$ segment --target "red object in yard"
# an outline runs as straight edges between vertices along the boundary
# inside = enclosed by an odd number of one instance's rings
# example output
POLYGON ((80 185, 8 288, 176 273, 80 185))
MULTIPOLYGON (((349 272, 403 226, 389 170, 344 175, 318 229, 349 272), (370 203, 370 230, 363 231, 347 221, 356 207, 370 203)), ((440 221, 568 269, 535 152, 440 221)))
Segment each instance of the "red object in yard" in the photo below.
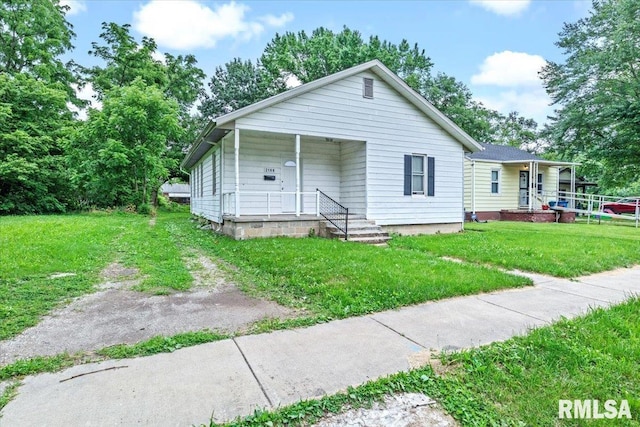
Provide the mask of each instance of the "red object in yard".
POLYGON ((602 211, 607 213, 620 214, 626 213, 631 214, 635 214, 638 203, 639 197, 632 197, 630 198, 624 198, 619 200, 615 202, 604 203, 602 206, 602 211))
POLYGON ((542 210, 548 210, 550 209, 549 205, 543 204, 542 206, 542 210))

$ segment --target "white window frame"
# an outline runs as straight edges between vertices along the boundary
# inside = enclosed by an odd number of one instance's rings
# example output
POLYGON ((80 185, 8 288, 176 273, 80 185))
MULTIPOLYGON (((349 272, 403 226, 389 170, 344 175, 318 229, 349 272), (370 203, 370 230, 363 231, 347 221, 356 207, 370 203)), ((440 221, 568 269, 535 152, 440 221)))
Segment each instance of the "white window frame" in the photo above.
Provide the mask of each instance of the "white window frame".
POLYGON ((211 155, 211 162, 212 166, 211 170, 212 176, 212 196, 215 196, 217 191, 217 185, 216 172, 217 168, 216 159, 216 154, 214 151, 211 155))
POLYGON ((427 173, 426 169, 427 165, 427 156, 423 154, 412 154, 411 171, 411 192, 412 196, 426 197, 427 191, 426 192, 427 181, 426 183, 427 173), (413 167, 413 158, 420 158, 422 161, 422 174, 416 174, 413 167), (422 176, 422 191, 418 192, 414 190, 414 176, 422 176))
POLYGON ((539 172, 537 175, 536 180, 536 184, 537 194, 540 195, 543 193, 544 181, 544 176, 543 174, 539 172))
POLYGON ((490 194, 493 195, 500 195, 501 193, 501 169, 499 168, 492 168, 490 171, 490 194), (495 180, 494 181, 493 177, 495 171, 497 174, 497 179, 495 180), (497 191, 495 192, 493 191, 494 185, 494 183, 497 187, 497 191))
POLYGON ((363 77, 363 98, 368 99, 373 99, 374 97, 374 79, 372 78, 367 77, 363 77), (367 89, 368 83, 370 83, 370 87, 371 93, 367 93, 367 89))

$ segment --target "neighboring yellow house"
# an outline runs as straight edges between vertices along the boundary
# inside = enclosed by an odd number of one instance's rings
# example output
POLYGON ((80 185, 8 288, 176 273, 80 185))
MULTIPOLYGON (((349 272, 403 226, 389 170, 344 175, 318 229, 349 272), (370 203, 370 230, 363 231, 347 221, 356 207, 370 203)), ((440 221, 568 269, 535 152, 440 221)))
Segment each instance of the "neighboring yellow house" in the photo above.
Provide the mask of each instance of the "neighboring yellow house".
POLYGON ((482 144, 485 150, 469 154, 465 158, 465 210, 467 219, 477 218, 479 220, 500 220, 502 211, 517 211, 532 212, 540 210, 550 201, 555 200, 559 184, 559 169, 569 167, 572 183, 575 183, 575 163, 550 161, 514 147, 501 145, 482 144))

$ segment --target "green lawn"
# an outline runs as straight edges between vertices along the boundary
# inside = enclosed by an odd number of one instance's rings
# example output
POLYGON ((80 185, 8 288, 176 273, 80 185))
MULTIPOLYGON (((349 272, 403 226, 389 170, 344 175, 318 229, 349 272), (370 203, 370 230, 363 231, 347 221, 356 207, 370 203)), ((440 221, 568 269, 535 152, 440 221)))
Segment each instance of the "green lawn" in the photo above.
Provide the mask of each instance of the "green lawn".
POLYGON ((396 237, 391 242, 392 247, 410 249, 439 256, 446 256, 458 258, 475 263, 488 264, 508 269, 516 269, 562 277, 572 277, 634 265, 640 263, 640 229, 627 226, 546 223, 542 224, 515 222, 491 222, 484 224, 467 224, 465 232, 455 234, 409 237, 396 237))
POLYGON ((218 257, 239 268, 247 276, 243 281, 246 289, 289 306, 306 308, 314 314, 331 318, 343 318, 422 302, 460 295, 465 295, 527 285, 531 283, 528 279, 504 273, 491 268, 442 260, 430 254, 394 248, 385 248, 320 238, 277 238, 237 241, 196 229, 191 224, 175 222, 171 231, 177 241, 189 242, 212 257, 218 257))
POLYGON ((536 329, 526 336, 463 352, 443 356, 446 368, 444 374, 436 375, 430 366, 394 375, 318 400, 305 401, 270 412, 257 412, 252 416, 229 423, 228 426, 279 426, 310 425, 327 413, 338 413, 349 407, 363 407, 386 395, 405 392, 422 392, 435 399, 464 426, 584 426, 640 426, 640 326, 640 300, 636 298, 609 309, 598 309, 585 316, 570 320, 563 320, 551 326, 536 329), (558 420, 558 403, 560 399, 598 399, 602 404, 609 399, 615 400, 618 408, 624 398, 628 401, 632 419, 572 420, 558 420))
POLYGON ((0 218, 0 339, 6 339, 37 323, 39 318, 65 299, 91 292, 99 281, 99 273, 105 266, 116 260, 128 266, 138 268, 142 278, 141 289, 165 292, 169 289, 187 289, 193 280, 182 263, 180 251, 171 239, 166 226, 168 222, 179 220, 186 221, 187 215, 166 215, 158 219, 157 226, 150 226, 148 217, 132 214, 115 213, 78 215, 4 217, 0 218), (58 273, 69 273, 74 275, 55 278, 49 276, 58 273))

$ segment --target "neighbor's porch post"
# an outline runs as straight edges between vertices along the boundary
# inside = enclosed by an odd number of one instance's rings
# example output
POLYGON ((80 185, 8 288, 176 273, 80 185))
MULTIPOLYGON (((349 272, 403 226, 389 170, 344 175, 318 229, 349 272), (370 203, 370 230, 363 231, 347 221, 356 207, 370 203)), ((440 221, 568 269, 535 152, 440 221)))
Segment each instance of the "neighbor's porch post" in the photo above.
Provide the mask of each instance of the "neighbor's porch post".
POLYGON ((571 188, 570 203, 570 208, 574 209, 575 207, 575 198, 576 192, 575 183, 576 179, 575 170, 575 164, 572 164, 570 169, 571 171, 571 182, 570 184, 571 188))
POLYGON ((239 154, 240 134, 240 130, 236 126, 234 134, 234 145, 235 167, 235 216, 238 217, 240 216, 240 185, 239 162, 239 154))
POLYGON ((528 190, 528 211, 530 212, 532 211, 533 201, 533 194, 532 190, 533 178, 533 172, 534 162, 530 161, 532 162, 529 162, 529 182, 527 192, 528 190))
POLYGON ((300 176, 300 135, 296 133, 295 138, 295 145, 296 181, 296 192, 295 196, 296 212, 296 216, 300 216, 301 207, 300 186, 301 177, 300 176))
MULTIPOLYGON (((472 205, 472 215, 476 215, 476 179, 475 160, 471 160, 472 172, 472 185, 471 183, 472 189, 471 195, 472 201, 471 199, 472 205)), ((497 185, 500 185, 500 181, 499 184, 497 185)), ((501 191, 501 189, 498 190, 501 191)))

